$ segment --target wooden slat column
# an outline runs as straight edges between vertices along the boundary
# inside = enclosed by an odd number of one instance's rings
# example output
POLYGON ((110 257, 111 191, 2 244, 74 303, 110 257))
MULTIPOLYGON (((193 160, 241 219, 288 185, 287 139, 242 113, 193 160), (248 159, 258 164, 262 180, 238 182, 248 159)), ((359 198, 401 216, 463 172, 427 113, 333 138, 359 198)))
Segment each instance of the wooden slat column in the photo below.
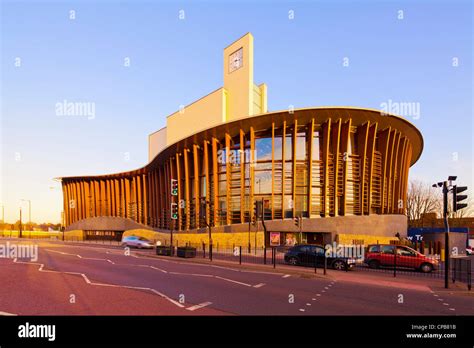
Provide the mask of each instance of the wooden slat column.
POLYGON ((231 193, 232 171, 232 164, 230 160, 231 142, 231 137, 227 132, 225 135, 225 155, 226 181, 227 181, 226 188, 226 225, 231 225, 231 193))
POLYGON ((330 140, 331 120, 327 120, 322 126, 322 139, 323 147, 322 152, 324 169, 323 174, 324 172, 323 191, 323 207, 322 211, 324 216, 327 217, 329 214, 329 158, 330 140))
POLYGON ((360 160, 360 177, 359 196, 360 214, 365 216, 366 212, 366 206, 364 198, 366 185, 367 185, 366 174, 366 168, 365 164, 368 159, 368 155, 367 151, 368 145, 368 137, 370 125, 370 121, 368 121, 357 128, 357 143, 358 141, 357 147, 360 160))
POLYGON ((209 151, 208 147, 209 145, 209 141, 205 140, 203 144, 204 154, 204 164, 205 168, 204 172, 205 176, 206 194, 206 203, 207 207, 206 212, 206 224, 210 224, 210 215, 211 211, 210 206, 210 193, 211 189, 210 184, 210 180, 209 159, 209 151))
POLYGON ((213 174, 213 190, 214 220, 214 225, 217 226, 219 225, 218 214, 219 205, 218 202, 218 189, 219 191, 218 182, 218 171, 217 164, 218 166, 217 157, 217 140, 214 136, 212 139, 212 152, 213 174))
POLYGON ((200 220, 200 183, 199 160, 199 146, 195 144, 193 144, 193 153, 194 175, 194 187, 195 209, 195 228, 199 228, 201 223, 200 220))
POLYGON ((272 155, 271 153, 272 159, 272 190, 271 203, 271 207, 272 221, 274 218, 274 210, 275 206, 274 202, 275 188, 275 141, 275 122, 272 122, 272 155))
POLYGON ((188 157, 189 149, 185 148, 183 152, 184 165, 185 175, 185 207, 186 215, 185 226, 185 230, 189 230, 190 226, 190 181, 189 168, 188 157))
POLYGON ((315 122, 314 118, 312 118, 308 129, 306 139, 307 139, 308 147, 307 175, 308 189, 307 198, 308 216, 310 219, 312 212, 312 178, 313 158, 313 154, 314 132, 314 128, 315 122))
POLYGON ((369 171, 367 177, 369 182, 365 184, 368 185, 367 210, 367 214, 371 214, 372 198, 373 182, 374 160, 374 156, 376 144, 376 139, 377 133, 378 123, 373 123, 369 129, 368 137, 367 154, 369 163, 369 171))
POLYGON ((292 137, 292 202, 292 216, 295 217, 296 215, 296 191, 297 173, 296 169, 297 141, 297 133, 298 123, 296 118, 294 121, 294 125, 292 137))
POLYGON ((285 217, 285 180, 286 182, 285 175, 285 167, 286 137, 286 121, 283 122, 282 131, 282 159, 281 164, 282 162, 281 175, 281 190, 282 188, 281 197, 281 203, 282 219, 286 218, 285 217))
POLYGON ((252 222, 254 215, 254 201, 255 179, 255 168, 256 164, 255 151, 255 132, 253 127, 250 127, 250 151, 251 155, 250 168, 250 196, 249 205, 250 219, 252 222))
POLYGON ((337 216, 339 211, 338 198, 338 186, 339 164, 339 156, 341 137, 342 120, 340 118, 335 122, 331 128, 331 142, 330 147, 333 154, 333 165, 334 171, 333 176, 334 180, 333 185, 333 204, 334 208, 333 211, 329 211, 330 215, 337 216))
POLYGON ((349 120, 343 124, 342 123, 341 130, 341 146, 340 150, 343 155, 343 167, 344 165, 343 172, 343 191, 342 193, 343 197, 341 209, 341 214, 342 216, 346 215, 347 193, 348 168, 349 156, 350 135, 352 124, 352 120, 350 117, 349 120))
POLYGON ((240 135, 240 154, 239 158, 240 172, 240 181, 241 185, 240 194, 240 222, 243 223, 245 222, 245 161, 246 163, 245 154, 245 133, 241 128, 239 133, 240 135))

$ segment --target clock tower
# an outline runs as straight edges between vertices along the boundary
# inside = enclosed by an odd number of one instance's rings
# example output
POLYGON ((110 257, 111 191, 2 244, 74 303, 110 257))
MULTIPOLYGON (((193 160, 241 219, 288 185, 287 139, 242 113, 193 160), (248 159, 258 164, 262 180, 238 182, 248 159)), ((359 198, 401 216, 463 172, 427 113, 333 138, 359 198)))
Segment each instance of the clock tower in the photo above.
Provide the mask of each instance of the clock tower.
POLYGON ((224 49, 224 87, 226 94, 226 121, 230 121, 241 118, 267 112, 266 88, 265 84, 258 86, 253 83, 253 37, 251 33, 248 33, 224 49))

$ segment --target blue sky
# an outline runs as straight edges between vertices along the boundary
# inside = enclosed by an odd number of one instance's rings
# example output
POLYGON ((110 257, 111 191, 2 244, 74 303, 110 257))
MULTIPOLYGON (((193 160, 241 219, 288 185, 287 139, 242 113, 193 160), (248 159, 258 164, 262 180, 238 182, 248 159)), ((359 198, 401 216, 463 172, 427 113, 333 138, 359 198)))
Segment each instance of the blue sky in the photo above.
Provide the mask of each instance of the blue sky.
POLYGON ((268 105, 270 110, 286 109, 290 104, 299 107, 338 105, 378 108, 387 101, 419 103, 420 116, 405 115, 424 134, 425 148, 420 160, 411 169, 410 178, 433 182, 457 173, 459 182, 473 187, 472 14, 470 1, 244 1, 236 2, 194 1, 190 2, 112 1, 2 1, 1 14, 1 178, 1 197, 7 221, 17 220, 21 198, 32 200, 33 221, 60 221, 62 199, 58 184, 51 179, 60 176, 110 173, 134 169, 147 164, 147 135, 165 125, 165 117, 222 85, 222 49, 248 31, 255 37, 255 83, 268 83, 268 105), (55 104, 64 100, 95 103, 95 118, 55 115, 55 104), (71 9, 75 11, 76 19, 69 19, 71 9), (129 57, 130 67, 124 67, 124 59, 129 57), (185 20, 179 19, 180 10, 184 10, 185 20), (343 66, 344 57, 349 58, 349 66, 343 66), (289 10, 294 10, 294 19, 289 19, 289 10), (460 64, 452 66, 455 58, 460 64))

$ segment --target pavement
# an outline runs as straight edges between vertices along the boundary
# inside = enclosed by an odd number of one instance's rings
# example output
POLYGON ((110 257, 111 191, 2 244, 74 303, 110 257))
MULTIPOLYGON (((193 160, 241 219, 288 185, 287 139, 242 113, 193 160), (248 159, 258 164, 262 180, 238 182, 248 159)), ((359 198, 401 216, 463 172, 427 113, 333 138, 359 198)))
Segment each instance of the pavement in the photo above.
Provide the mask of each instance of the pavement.
MULTIPOLYGON (((318 274, 314 274, 314 269, 279 265, 274 269, 268 265, 241 265, 224 261, 210 261, 206 259, 181 259, 156 256, 153 252, 133 251, 129 252, 117 246, 76 244, 44 240, 9 240, 11 244, 18 243, 38 247, 38 259, 34 261, 23 258, 0 258, 0 276, 3 281, 0 299, 0 315, 98 315, 102 314, 119 315, 470 315, 474 314, 474 297, 460 284, 455 284, 448 290, 444 290, 442 279, 399 275, 396 279, 388 272, 342 272, 331 270, 325 276, 319 268, 318 274)), ((0 244, 5 243, 7 239, 0 239, 0 244)))

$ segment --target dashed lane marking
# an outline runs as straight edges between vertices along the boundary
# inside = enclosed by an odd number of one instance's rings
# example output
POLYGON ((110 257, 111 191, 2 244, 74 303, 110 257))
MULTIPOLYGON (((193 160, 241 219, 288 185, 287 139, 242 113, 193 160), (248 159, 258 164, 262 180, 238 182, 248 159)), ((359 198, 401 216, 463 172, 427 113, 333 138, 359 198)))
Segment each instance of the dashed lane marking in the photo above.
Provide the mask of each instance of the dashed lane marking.
POLYGON ((194 311, 201 308, 208 306, 212 304, 212 302, 205 302, 203 303, 186 308, 186 310, 193 311, 194 311))
POLYGON ((265 283, 260 283, 253 286, 255 288, 259 288, 265 285, 265 283))
POLYGON ((0 311, 0 316, 17 316, 17 314, 11 313, 0 311))
POLYGON ((285 274, 285 275, 281 277, 283 278, 287 278, 291 276, 290 274, 285 274))

